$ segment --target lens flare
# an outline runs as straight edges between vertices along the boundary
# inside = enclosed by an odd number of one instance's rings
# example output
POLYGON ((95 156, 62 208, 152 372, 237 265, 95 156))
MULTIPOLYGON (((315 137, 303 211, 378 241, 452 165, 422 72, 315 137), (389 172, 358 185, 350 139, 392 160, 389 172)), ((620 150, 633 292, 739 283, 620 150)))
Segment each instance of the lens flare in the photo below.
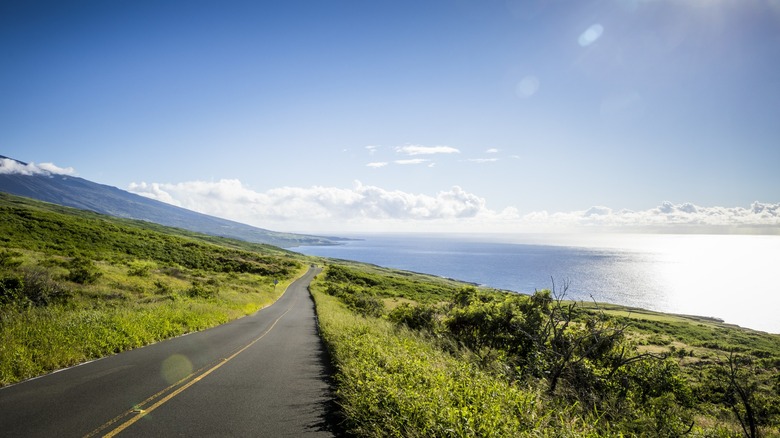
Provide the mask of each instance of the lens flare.
POLYGON ((165 381, 172 384, 191 374, 193 370, 193 366, 190 360, 185 355, 175 354, 163 361, 161 369, 161 374, 165 381))
POLYGON ((581 34, 578 40, 580 46, 585 47, 589 46, 595 42, 600 38, 603 33, 604 29, 602 25, 597 23, 592 25, 585 31, 581 34))
POLYGON ((518 97, 523 98, 528 98, 534 95, 539 90, 540 84, 539 79, 535 76, 530 75, 525 77, 517 83, 515 91, 518 97))

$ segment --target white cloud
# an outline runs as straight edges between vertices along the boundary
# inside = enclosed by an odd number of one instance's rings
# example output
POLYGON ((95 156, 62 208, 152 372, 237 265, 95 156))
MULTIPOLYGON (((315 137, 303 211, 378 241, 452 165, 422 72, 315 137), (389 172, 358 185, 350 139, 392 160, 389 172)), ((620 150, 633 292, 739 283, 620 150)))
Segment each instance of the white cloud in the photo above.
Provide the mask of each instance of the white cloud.
POLYGON ((588 217, 608 215, 612 214, 612 210, 610 208, 601 206, 594 206, 585 211, 583 214, 584 217, 588 217))
POLYGON ((621 210, 615 211, 607 207, 592 207, 586 210, 562 213, 533 212, 524 216, 522 221, 528 225, 560 226, 571 227, 601 227, 605 228, 663 230, 675 231, 684 230, 716 230, 729 231, 729 229, 744 227, 776 227, 775 232, 780 233, 780 208, 780 204, 771 204, 755 202, 748 208, 738 207, 704 207, 688 203, 676 204, 664 201, 660 206, 641 211, 621 210))
POLYGON ((409 193, 401 191, 391 191, 357 182, 351 189, 315 186, 307 188, 283 187, 261 192, 253 191, 237 180, 224 179, 216 182, 195 181, 175 184, 143 183, 133 183, 128 187, 131 192, 196 211, 231 219, 257 226, 284 230, 343 231, 371 228, 378 230, 387 224, 412 223, 423 221, 451 221, 474 219, 482 216, 495 214, 486 208, 484 199, 466 192, 457 186, 433 195, 409 193))
POLYGON ((144 182, 138 183, 132 182, 128 187, 128 191, 135 193, 139 195, 160 201, 177 206, 182 207, 182 204, 168 192, 161 188, 161 184, 157 183, 152 183, 148 184, 144 182))
POLYGON ((542 210, 521 215, 517 208, 509 207, 499 211, 489 208, 485 199, 456 186, 433 194, 412 193, 381 188, 356 182, 352 188, 321 187, 284 187, 258 192, 233 179, 225 179, 215 182, 198 181, 173 184, 145 183, 131 184, 129 190, 138 194, 193 210, 275 230, 308 232, 403 231, 498 232, 563 231, 592 230, 635 231, 639 230, 669 232, 702 230, 724 232, 756 231, 780 234, 780 204, 754 202, 748 207, 703 207, 688 203, 676 204, 665 202, 656 207, 641 211, 617 210, 602 205, 579 211, 550 213, 542 210))
MULTIPOLYGON (((461 152, 458 149, 447 146, 436 146, 430 147, 418 145, 400 146, 395 148, 396 153, 411 156, 411 157, 425 155, 448 154, 456 154, 461 152)), ((427 167, 432 168, 437 164, 428 158, 406 158, 390 161, 374 161, 366 164, 367 167, 378 168, 384 167, 391 164, 400 165, 418 165, 427 163, 427 167)), ((369 153, 369 155, 375 155, 381 146, 369 145, 364 147, 369 153)))
POLYGON ((432 147, 417 145, 408 145, 406 146, 397 147, 395 151, 408 155, 425 155, 442 154, 446 154, 461 153, 458 149, 448 146, 432 146, 432 147))
POLYGON ((61 168, 51 163, 42 163, 38 165, 34 163, 24 164, 12 159, 4 158, 0 160, 0 174, 42 175, 49 175, 53 174, 62 175, 75 175, 76 173, 72 167, 65 168, 61 168))
POLYGON ((468 159, 463 161, 478 163, 483 163, 496 162, 500 160, 497 158, 476 158, 472 159, 468 159))
POLYGON ((404 165, 415 165, 425 163, 431 161, 427 159, 423 159, 419 158, 420 159, 410 159, 398 160, 394 161, 395 164, 404 165))
POLYGON ((490 148, 485 151, 485 152, 489 154, 494 154, 499 152, 499 149, 495 148, 490 148))

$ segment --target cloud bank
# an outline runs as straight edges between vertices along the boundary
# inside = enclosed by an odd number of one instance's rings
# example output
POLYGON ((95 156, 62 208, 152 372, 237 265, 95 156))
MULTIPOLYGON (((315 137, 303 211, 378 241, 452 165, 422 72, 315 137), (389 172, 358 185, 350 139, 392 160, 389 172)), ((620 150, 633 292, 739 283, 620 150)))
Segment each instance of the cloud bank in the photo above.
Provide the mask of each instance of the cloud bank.
POLYGON ((50 175, 54 174, 61 175, 75 175, 75 170, 71 167, 65 168, 61 168, 51 163, 44 163, 38 164, 32 163, 26 164, 12 159, 2 158, 0 161, 0 174, 42 175, 50 175))
POLYGON ((173 184, 145 183, 131 184, 129 190, 140 195, 204 213, 231 219, 257 226, 288 231, 323 232, 378 231, 517 232, 595 230, 700 231, 739 232, 748 228, 758 228, 760 232, 780 234, 780 204, 755 202, 748 207, 703 207, 688 203, 678 204, 667 202, 646 210, 614 210, 608 207, 596 206, 580 211, 550 213, 542 210, 521 215, 516 208, 510 207, 499 211, 489 208, 485 199, 456 186, 432 195, 389 190, 356 181, 351 188, 321 187, 284 187, 258 192, 232 178, 213 182, 197 181, 173 184))
POLYGON ((457 187, 433 195, 413 194, 400 191, 391 191, 357 182, 349 189, 316 186, 307 188, 287 187, 275 188, 262 193, 251 190, 235 179, 224 179, 217 182, 207 182, 199 181, 173 184, 143 183, 133 183, 128 187, 131 192, 188 209, 241 221, 260 226, 267 226, 268 222, 280 224, 331 224, 346 223, 351 224, 414 221, 449 220, 478 217, 487 211, 484 200, 457 187))
POLYGON ((616 211, 605 206, 595 206, 583 211, 561 213, 535 212, 522 217, 522 222, 552 227, 556 226, 600 228, 644 228, 650 230, 662 230, 666 229, 691 230, 697 229, 715 231, 736 231, 739 227, 775 228, 773 232, 769 229, 764 230, 773 234, 780 234, 780 204, 764 203, 756 201, 748 207, 704 207, 688 203, 676 204, 665 202, 658 206, 647 210, 634 211, 625 209, 616 211))

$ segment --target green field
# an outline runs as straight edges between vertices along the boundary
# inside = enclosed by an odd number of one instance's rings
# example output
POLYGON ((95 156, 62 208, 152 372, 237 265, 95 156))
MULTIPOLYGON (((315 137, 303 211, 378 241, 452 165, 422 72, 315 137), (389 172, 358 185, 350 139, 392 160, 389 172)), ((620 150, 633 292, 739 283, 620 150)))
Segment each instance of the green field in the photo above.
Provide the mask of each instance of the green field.
POLYGON ((290 282, 307 268, 298 256, 278 248, 206 236, 138 221, 123 220, 0 194, 0 385, 5 385, 61 368, 189 332, 208 328, 251 313, 272 303, 290 282))
POLYGON ((322 335, 334 366, 334 384, 346 434, 354 436, 444 437, 489 436, 692 436, 707 437, 780 436, 780 337, 724 324, 711 318, 664 314, 606 304, 578 303, 556 299, 562 291, 542 291, 530 296, 483 289, 457 281, 352 262, 307 257, 278 248, 204 235, 138 221, 118 219, 0 194, 0 386, 238 318, 271 304, 287 285, 315 262, 326 267, 312 285, 322 335))

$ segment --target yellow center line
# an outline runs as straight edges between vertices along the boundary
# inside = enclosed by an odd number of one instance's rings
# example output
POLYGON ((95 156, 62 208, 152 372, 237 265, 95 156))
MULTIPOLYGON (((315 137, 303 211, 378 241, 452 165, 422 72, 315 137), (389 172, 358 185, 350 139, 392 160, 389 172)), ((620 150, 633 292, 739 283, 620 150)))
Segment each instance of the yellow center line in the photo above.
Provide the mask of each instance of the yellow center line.
POLYGON ((209 364, 193 372, 171 385, 137 404, 131 409, 126 411, 102 425, 83 437, 86 438, 90 438, 97 435, 104 430, 126 417, 139 412, 146 405, 152 402, 174 388, 182 384, 193 377, 197 375, 212 365, 213 364, 209 364))
POLYGON ((243 352, 266 336, 287 313, 293 308, 295 303, 292 303, 290 307, 281 315, 277 318, 269 328, 257 338, 252 341, 215 365, 205 371, 203 371, 208 365, 194 372, 170 386, 148 398, 130 410, 109 421, 103 425, 86 435, 85 438, 91 437, 99 433, 113 424, 130 415, 134 416, 107 433, 103 436, 104 438, 113 437, 121 432, 142 418, 190 387, 210 374, 243 352), (140 409, 146 404, 151 402, 175 387, 192 378, 193 379, 185 384, 161 399, 146 409, 140 409))

